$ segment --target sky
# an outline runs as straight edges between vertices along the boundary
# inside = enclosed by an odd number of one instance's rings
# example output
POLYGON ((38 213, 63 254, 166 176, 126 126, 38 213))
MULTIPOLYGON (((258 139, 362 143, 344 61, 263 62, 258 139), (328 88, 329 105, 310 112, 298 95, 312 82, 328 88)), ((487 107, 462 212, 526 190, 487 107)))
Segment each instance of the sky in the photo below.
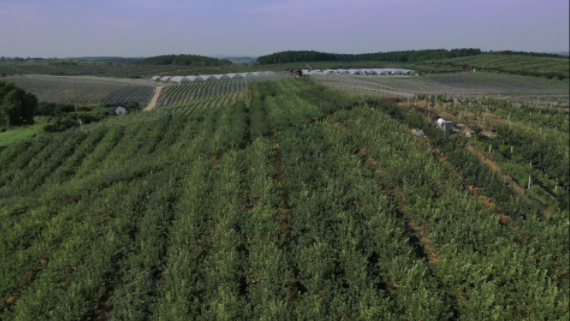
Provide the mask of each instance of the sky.
POLYGON ((0 55, 11 57, 60 57, 105 56, 144 57, 166 54, 188 54, 242 56, 257 56, 287 50, 313 50, 338 53, 358 53, 429 49, 478 48, 485 50, 503 50, 548 52, 569 51, 569 0, 256 0, 0 0, 0 55))

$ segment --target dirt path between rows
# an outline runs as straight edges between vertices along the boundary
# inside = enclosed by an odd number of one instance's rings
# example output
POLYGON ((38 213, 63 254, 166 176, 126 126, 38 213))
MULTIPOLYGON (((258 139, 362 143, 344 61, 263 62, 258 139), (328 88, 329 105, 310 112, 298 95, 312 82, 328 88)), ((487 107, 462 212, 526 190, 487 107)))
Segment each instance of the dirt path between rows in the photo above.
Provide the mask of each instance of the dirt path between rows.
POLYGON ((157 87, 156 86, 154 95, 153 97, 149 104, 143 109, 143 111, 147 111, 151 110, 155 107, 162 92, 162 90, 166 87, 157 87))

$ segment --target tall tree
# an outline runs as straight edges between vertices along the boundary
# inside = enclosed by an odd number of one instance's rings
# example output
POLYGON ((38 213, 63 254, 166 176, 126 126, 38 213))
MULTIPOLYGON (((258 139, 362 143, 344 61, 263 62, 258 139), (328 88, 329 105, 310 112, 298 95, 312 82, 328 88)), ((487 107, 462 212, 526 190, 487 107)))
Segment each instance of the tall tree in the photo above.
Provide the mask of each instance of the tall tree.
POLYGON ((38 104, 38 100, 36 96, 16 86, 12 83, 0 82, 0 128, 7 128, 11 126, 30 125, 34 123, 34 115, 38 104))

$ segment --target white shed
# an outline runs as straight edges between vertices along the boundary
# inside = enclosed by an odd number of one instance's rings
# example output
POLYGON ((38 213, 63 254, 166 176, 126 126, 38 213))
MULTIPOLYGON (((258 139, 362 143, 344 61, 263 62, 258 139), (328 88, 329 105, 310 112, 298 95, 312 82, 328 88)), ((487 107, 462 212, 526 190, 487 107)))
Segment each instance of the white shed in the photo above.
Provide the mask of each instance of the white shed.
POLYGON ((443 118, 439 118, 436 122, 437 127, 442 130, 445 131, 446 131, 453 128, 453 122, 451 121, 444 120, 443 118))
POLYGON ((170 80, 172 77, 173 76, 165 76, 161 78, 160 81, 166 82, 170 80))
POLYGON ((151 78, 153 81, 157 81, 161 79, 161 76, 154 76, 151 78))
POLYGON ((121 106, 120 106, 115 109, 115 113, 118 115, 123 115, 127 113, 127 109, 121 106))

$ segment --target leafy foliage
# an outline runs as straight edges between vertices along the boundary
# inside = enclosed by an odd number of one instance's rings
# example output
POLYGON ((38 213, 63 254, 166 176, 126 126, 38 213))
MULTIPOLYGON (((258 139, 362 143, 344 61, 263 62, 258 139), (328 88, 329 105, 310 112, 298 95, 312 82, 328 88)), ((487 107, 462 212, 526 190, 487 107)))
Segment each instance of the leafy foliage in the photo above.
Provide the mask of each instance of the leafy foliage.
POLYGON ((24 90, 16 86, 12 83, 0 82, 0 129, 5 129, 11 126, 30 125, 34 124, 34 115, 38 102, 37 98, 32 94, 28 93, 24 90))
POLYGON ((75 130, 41 135, 32 140, 10 145, 0 151, 0 166, 7 169, 0 174, 0 270, 0 318, 23 320, 51 319, 66 320, 110 318, 114 320, 254 319, 479 320, 565 319, 569 309, 567 224, 556 217, 548 218, 531 205, 518 205, 507 189, 479 160, 468 155, 458 140, 431 128, 424 116, 383 100, 365 100, 323 87, 303 78, 251 84, 250 100, 221 108, 200 108, 189 114, 166 114, 159 109, 88 125, 83 132, 75 130), (453 167, 433 157, 433 148, 408 132, 411 125, 423 128, 433 145, 444 151, 453 167), (464 187, 473 182, 499 206, 488 206, 464 187), (511 224, 500 224, 500 216, 508 213, 511 224))

